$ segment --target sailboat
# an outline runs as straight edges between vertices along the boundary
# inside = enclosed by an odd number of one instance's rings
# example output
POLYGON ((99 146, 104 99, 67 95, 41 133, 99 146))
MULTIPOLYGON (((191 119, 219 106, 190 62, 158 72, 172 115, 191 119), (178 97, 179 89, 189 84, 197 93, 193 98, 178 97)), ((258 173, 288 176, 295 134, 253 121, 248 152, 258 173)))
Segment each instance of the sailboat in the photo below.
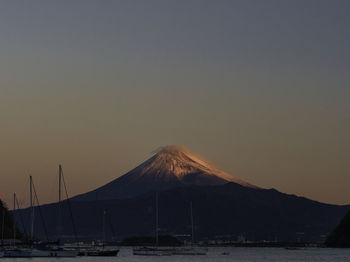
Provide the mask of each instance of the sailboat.
POLYGON ((116 248, 105 248, 106 238, 106 220, 107 212, 106 208, 103 212, 103 239, 104 239, 102 247, 100 246, 96 247, 95 245, 93 248, 82 250, 78 253, 78 256, 102 256, 104 257, 117 256, 120 250, 116 248))
MULTIPOLYGON (((39 205, 38 199, 34 185, 32 176, 30 176, 30 212, 31 228, 30 232, 31 246, 29 247, 17 247, 14 245, 12 249, 5 250, 2 257, 12 258, 35 257, 75 257, 78 252, 74 250, 70 250, 57 246, 38 246, 34 247, 33 243, 34 235, 34 216, 35 208, 34 210, 35 203, 35 199, 39 205), (34 197, 32 196, 34 192, 34 197)), ((16 196, 14 193, 14 208, 15 210, 16 196)), ((14 240, 16 236, 15 225, 14 226, 14 240)))
POLYGON ((190 208, 191 224, 191 246, 189 247, 182 247, 174 248, 174 250, 172 253, 172 255, 205 255, 207 254, 207 250, 206 248, 198 247, 193 246, 195 242, 194 233, 194 228, 193 209, 193 205, 191 200, 190 204, 190 208))
MULTIPOLYGON (((8 249, 4 251, 3 256, 4 257, 12 257, 16 258, 17 257, 32 257, 32 255, 34 250, 32 246, 24 248, 25 247, 18 247, 14 245, 13 246, 13 247, 8 249)), ((33 240, 34 222, 34 211, 33 190, 33 184, 32 175, 28 178, 30 179, 30 184, 29 182, 30 188, 30 214, 31 228, 31 232, 30 239, 33 240)), ((16 194, 14 194, 14 203, 16 202, 16 194)), ((16 210, 16 206, 14 205, 14 211, 16 210)), ((15 230, 14 231, 14 239, 15 237, 15 230)), ((14 228, 15 229, 15 225, 14 228)))
MULTIPOLYGON (((49 245, 45 248, 52 252, 53 252, 53 256, 63 257, 74 257, 78 255, 78 251, 74 249, 71 249, 65 248, 59 245, 60 244, 61 236, 63 228, 62 223, 62 217, 63 219, 62 212, 62 184, 64 185, 64 189, 66 194, 67 200, 68 202, 68 195, 66 185, 63 174, 63 170, 61 165, 59 165, 58 168, 58 204, 57 202, 58 210, 58 217, 57 238, 57 243, 58 245, 49 245)), ((69 209, 72 220, 73 228, 75 237, 76 237, 76 233, 75 224, 74 224, 72 212, 69 205, 69 209)))
POLYGON ((165 248, 159 247, 159 239, 158 232, 159 228, 158 223, 158 192, 156 192, 156 204, 155 202, 156 210, 156 221, 155 226, 156 224, 155 231, 156 242, 154 247, 142 247, 134 248, 133 251, 133 255, 148 256, 170 256, 174 250, 175 249, 171 248, 163 247, 165 248))

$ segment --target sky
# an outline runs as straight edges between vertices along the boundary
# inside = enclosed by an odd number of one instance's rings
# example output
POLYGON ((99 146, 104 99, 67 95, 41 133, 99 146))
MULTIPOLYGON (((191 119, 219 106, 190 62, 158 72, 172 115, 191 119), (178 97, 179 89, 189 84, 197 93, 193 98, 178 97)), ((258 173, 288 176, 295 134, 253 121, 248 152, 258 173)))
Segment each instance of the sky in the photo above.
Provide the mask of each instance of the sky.
POLYGON ((28 203, 28 176, 32 174, 40 202, 45 203, 57 201, 57 164, 62 164, 70 196, 94 189, 122 175, 151 156, 157 148, 167 145, 182 145, 212 161, 215 165, 234 176, 255 185, 334 204, 350 204, 350 50, 350 2, 345 0, 275 1, 227 0, 155 0, 93 1, 87 0, 27 1, 5 0, 0 4, 0 197, 10 205, 13 192, 17 193, 23 205, 28 203))

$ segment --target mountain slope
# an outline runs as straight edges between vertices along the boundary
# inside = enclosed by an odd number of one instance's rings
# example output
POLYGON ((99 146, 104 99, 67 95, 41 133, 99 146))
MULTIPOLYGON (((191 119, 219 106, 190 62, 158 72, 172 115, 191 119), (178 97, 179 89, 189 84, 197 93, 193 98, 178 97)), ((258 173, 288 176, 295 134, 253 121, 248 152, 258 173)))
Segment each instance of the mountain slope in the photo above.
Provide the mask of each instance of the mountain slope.
POLYGON ((233 177, 222 171, 212 166, 195 155, 183 147, 175 146, 168 146, 163 148, 152 157, 126 174, 99 188, 93 191, 74 197, 73 200, 95 200, 120 199, 134 197, 150 191, 160 191, 172 188, 193 185, 203 186, 208 185, 222 185, 229 182, 233 182, 244 186, 257 188, 257 187, 233 177))
MULTIPOLYGON (((340 206, 324 204, 301 197, 281 193, 273 189, 256 189, 239 185, 235 183, 228 183, 223 185, 213 186, 195 186, 181 187, 158 192, 159 206, 159 222, 160 234, 181 235, 191 233, 190 209, 190 201, 193 201, 193 210, 196 229, 195 233, 197 239, 213 238, 217 237, 236 240, 240 234, 246 236, 248 240, 311 241, 323 242, 325 237, 339 222, 342 217, 350 210, 350 206, 340 206)), ((108 233, 107 238, 111 241, 114 230, 116 236, 120 239, 127 236, 140 235, 154 236, 155 220, 155 192, 149 192, 135 198, 111 200, 87 201, 71 201, 78 233, 81 239, 102 239, 104 210, 107 210, 107 219, 108 233)), ((57 221, 57 204, 42 206, 43 215, 46 221, 50 236, 56 235, 57 221)), ((68 205, 64 202, 64 233, 66 237, 72 236, 72 225, 69 214, 68 205)), ((36 233, 42 237, 44 233, 38 220, 35 227, 36 233)), ((29 215, 28 210, 21 210, 25 218, 29 215)))

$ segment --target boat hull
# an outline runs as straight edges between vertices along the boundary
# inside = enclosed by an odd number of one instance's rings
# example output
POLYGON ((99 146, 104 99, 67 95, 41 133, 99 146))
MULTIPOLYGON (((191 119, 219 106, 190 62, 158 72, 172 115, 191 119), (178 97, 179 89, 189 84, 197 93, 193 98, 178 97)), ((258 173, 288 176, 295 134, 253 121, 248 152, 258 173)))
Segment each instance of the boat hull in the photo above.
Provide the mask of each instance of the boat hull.
POLYGON ((171 248, 161 248, 144 247, 140 248, 134 248, 133 251, 133 255, 140 256, 171 256, 173 251, 173 249, 171 248))
POLYGON ((29 249, 17 249, 15 250, 8 250, 4 252, 3 257, 21 258, 28 257, 73 257, 77 256, 78 252, 77 251, 69 250, 49 250, 29 249))
POLYGON ((115 250, 92 250, 80 251, 78 254, 78 256, 99 256, 110 257, 117 256, 119 252, 119 249, 115 250))
POLYGON ((182 247, 178 248, 174 248, 174 252, 173 250, 172 255, 189 255, 193 256, 198 255, 206 255, 208 250, 206 248, 194 247, 182 247))

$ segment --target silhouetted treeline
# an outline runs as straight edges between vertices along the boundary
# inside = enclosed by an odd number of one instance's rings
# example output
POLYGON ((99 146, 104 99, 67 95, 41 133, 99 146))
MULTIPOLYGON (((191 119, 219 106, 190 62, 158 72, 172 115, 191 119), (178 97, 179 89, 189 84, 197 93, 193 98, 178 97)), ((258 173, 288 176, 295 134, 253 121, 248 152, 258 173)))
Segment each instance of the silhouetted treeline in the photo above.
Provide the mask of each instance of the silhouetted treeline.
MULTIPOLYGON (((13 222, 13 218, 11 214, 9 213, 8 208, 7 208, 5 203, 3 203, 0 199, 0 241, 4 240, 2 239, 7 239, 12 238, 14 237, 13 222)), ((21 235, 17 228, 16 231, 16 238, 20 238, 21 235)))
POLYGON ((340 223, 331 234, 326 241, 326 245, 329 247, 345 247, 350 248, 350 211, 342 220, 340 223))

